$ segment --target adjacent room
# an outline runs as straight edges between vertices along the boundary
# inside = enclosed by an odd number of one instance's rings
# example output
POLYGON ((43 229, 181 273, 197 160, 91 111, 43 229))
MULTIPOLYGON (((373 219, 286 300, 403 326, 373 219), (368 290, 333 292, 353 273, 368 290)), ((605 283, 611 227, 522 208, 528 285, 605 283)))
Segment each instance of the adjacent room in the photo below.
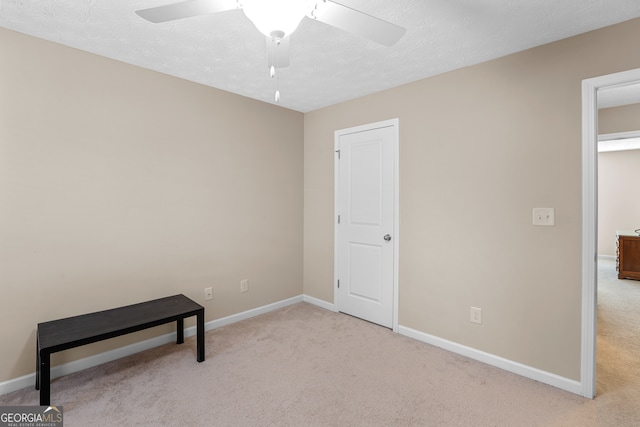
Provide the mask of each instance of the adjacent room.
MULTIPOLYGON (((102 4, 47 0, 33 3, 0 0, 0 149, 0 406, 38 405, 35 373, 38 323, 182 294, 205 308, 206 361, 196 362, 196 320, 185 319, 185 344, 176 346, 176 324, 163 325, 51 354, 51 405, 63 406, 67 425, 84 425, 99 416, 102 424, 279 425, 472 425, 632 425, 640 422, 637 329, 595 337, 585 345, 585 309, 608 327, 617 323, 616 305, 584 307, 584 118, 583 80, 640 70, 640 4, 621 0, 518 3, 505 0, 482 0, 473 2, 353 0, 309 2, 296 29, 265 34, 247 3, 225 0, 188 0, 198 10, 173 21, 174 2, 118 1, 102 4), (392 221, 375 229, 376 243, 352 242, 346 225, 358 223, 370 229, 379 194, 392 221), (358 286, 380 281, 386 295, 384 320, 370 319, 358 309, 379 299, 358 286), (353 179, 363 158, 376 159, 381 169, 353 179), (584 353, 595 353, 597 344, 596 382, 591 383, 584 353), (344 191, 346 181, 365 192, 353 198, 344 191), (345 252, 361 262, 344 269, 345 252), (392 143, 385 152, 371 141, 392 143), (384 251, 385 269, 374 262, 384 251)), ((596 192, 600 200, 597 238, 600 276, 615 276, 616 230, 640 229, 637 191, 638 149, 595 154, 601 173, 596 192)), ((598 134, 639 131, 638 100, 600 109, 598 134)), ((633 298, 640 293, 640 280, 620 280, 633 298)))
POLYGON ((640 106, 634 99, 633 92, 637 91, 637 86, 632 85, 619 89, 626 91, 630 96, 618 97, 612 106, 605 97, 601 98, 598 125, 599 132, 598 163, 598 327, 597 377, 599 393, 633 384, 640 357, 640 330, 635 308, 640 299, 640 272, 635 272, 639 267, 637 261, 639 255, 633 242, 640 242, 640 228, 636 225, 640 216, 640 205, 637 198, 629 195, 634 194, 633 183, 638 182, 640 155, 640 106), (620 246, 628 250, 620 253, 620 246))

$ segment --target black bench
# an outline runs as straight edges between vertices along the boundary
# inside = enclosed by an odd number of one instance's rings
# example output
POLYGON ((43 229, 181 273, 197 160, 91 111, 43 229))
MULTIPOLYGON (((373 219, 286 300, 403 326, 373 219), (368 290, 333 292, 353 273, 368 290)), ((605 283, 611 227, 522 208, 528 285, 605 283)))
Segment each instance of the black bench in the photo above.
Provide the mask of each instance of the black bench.
POLYGON ((37 324, 36 341, 36 390, 40 389, 40 406, 50 406, 50 354, 57 352, 153 327, 175 321, 177 322, 177 344, 184 343, 184 319, 193 316, 197 316, 197 362, 204 362, 204 307, 181 294, 118 308, 41 323, 37 324))

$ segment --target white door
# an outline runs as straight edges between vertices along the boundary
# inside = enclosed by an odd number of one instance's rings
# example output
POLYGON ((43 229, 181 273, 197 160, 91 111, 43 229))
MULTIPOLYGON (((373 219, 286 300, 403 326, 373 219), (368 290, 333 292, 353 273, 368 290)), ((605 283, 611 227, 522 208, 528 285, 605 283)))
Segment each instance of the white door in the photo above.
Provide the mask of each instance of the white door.
POLYGON ((396 219, 397 120, 336 132, 336 288, 337 309, 342 312, 388 327, 395 327, 396 273, 397 232, 396 219))

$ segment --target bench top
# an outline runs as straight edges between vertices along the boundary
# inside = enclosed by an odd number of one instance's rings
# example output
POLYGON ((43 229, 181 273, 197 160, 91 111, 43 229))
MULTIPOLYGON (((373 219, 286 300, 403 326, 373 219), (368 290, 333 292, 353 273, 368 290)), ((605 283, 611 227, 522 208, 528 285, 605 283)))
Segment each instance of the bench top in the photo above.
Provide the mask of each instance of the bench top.
POLYGON ((172 296, 122 307, 41 323, 37 327, 38 351, 54 352, 122 335, 198 314, 204 308, 184 295, 180 294, 172 296))

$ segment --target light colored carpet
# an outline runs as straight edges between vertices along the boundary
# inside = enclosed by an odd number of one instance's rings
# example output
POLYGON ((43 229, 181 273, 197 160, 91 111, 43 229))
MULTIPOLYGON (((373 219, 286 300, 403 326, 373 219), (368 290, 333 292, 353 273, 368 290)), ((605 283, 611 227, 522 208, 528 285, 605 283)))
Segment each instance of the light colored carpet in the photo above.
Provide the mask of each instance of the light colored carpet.
MULTIPOLYGON (((598 339, 598 397, 594 400, 586 399, 393 333, 389 330, 349 316, 334 313, 303 302, 274 312, 208 332, 206 336, 206 362, 195 362, 195 344, 193 336, 183 345, 170 344, 57 379, 52 382, 52 403, 64 406, 65 426, 360 426, 640 426, 640 402, 637 331, 626 330, 598 339), (629 348, 629 341, 635 341, 636 348, 629 348)), ((0 397, 0 405, 37 405, 38 392, 30 387, 0 397)), ((628 296, 622 298, 625 307, 614 313, 599 309, 600 328, 607 330, 623 312, 632 314, 639 305, 628 296)), ((640 290, 640 282, 620 284, 637 297, 640 290)), ((599 303, 616 296, 613 290, 604 292, 599 303)))
POLYGON ((618 279, 614 260, 604 260, 600 259, 598 269, 597 353, 596 379, 597 385, 597 393, 596 402, 607 409, 601 414, 603 425, 632 426, 640 426, 640 281, 618 279))

